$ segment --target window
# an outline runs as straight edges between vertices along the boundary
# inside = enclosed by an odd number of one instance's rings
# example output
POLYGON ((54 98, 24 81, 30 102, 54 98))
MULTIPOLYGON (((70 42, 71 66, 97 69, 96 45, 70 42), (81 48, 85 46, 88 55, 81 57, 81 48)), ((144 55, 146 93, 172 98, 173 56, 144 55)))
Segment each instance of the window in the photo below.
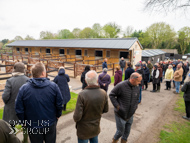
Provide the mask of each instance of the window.
POLYGON ((16 48, 16 52, 17 50, 19 53, 20 49, 21 48, 16 48))
POLYGON ((40 47, 40 52, 41 54, 42 50, 40 47))
POLYGON ((120 52, 120 59, 122 57, 126 59, 128 59, 129 55, 129 52, 120 52))
POLYGON ((49 54, 50 53, 50 49, 46 49, 46 53, 49 54))
POLYGON ((96 52, 95 50, 95 57, 102 57, 103 54, 102 51, 97 50, 96 52))
POLYGON ((110 51, 106 51, 106 57, 110 57, 110 51))
POLYGON ((69 49, 67 49, 67 55, 69 55, 69 49))
POLYGON ((28 48, 25 48, 25 52, 29 53, 28 52, 28 48))
POLYGON ((81 55, 81 50, 76 50, 75 53, 75 55, 81 55))
POLYGON ((170 53, 170 56, 173 57, 174 57, 174 53, 170 53))
POLYGON ((60 49, 59 52, 59 54, 64 54, 64 49, 60 49))
POLYGON ((88 56, 88 50, 85 50, 85 51, 84 55, 87 56, 88 56))

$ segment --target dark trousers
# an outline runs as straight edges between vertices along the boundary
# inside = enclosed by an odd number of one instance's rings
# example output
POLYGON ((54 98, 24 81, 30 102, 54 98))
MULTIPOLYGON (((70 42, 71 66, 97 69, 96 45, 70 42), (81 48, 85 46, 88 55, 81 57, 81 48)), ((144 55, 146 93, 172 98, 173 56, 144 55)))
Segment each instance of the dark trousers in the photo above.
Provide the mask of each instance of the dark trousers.
POLYGON ((171 81, 166 81, 166 89, 171 89, 171 81))
POLYGON ((31 143, 43 143, 44 140, 45 142, 46 143, 56 143, 56 126, 57 122, 54 122, 56 123, 52 123, 54 124, 48 127, 42 128, 28 128, 29 135, 31 143))
POLYGON ((155 91, 160 89, 160 82, 156 84, 153 84, 153 90, 155 90, 155 91))
POLYGON ((190 118, 190 101, 185 101, 185 105, 186 113, 186 117, 190 118))
POLYGON ((63 109, 65 112, 66 110, 66 105, 68 104, 64 104, 63 109))
POLYGON ((148 82, 146 81, 144 81, 145 89, 149 88, 148 87, 148 82))

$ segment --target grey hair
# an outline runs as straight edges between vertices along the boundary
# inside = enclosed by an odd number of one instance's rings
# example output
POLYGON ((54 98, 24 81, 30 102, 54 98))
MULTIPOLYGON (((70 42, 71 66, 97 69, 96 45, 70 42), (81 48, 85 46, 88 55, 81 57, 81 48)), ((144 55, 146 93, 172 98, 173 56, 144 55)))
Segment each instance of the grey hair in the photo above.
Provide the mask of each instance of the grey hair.
POLYGON ((95 72, 97 71, 91 70, 87 72, 85 76, 85 80, 88 86, 89 84, 89 86, 92 85, 97 85, 98 83, 97 84, 98 77, 97 73, 95 72))
POLYGON ((167 66, 173 68, 173 66, 171 65, 167 66))
POLYGON ((109 69, 105 68, 104 67, 103 72, 107 72, 107 70, 109 69))
POLYGON ((138 72, 135 72, 131 74, 130 79, 136 79, 142 76, 139 74, 136 73, 138 72))
POLYGON ((181 63, 177 64, 181 67, 182 67, 182 64, 181 63))
POLYGON ((20 62, 16 62, 18 63, 15 63, 13 72, 16 72, 25 73, 25 67, 24 63, 20 62))
POLYGON ((188 75, 190 72, 188 72, 186 77, 184 81, 185 82, 190 82, 190 77, 188 75))

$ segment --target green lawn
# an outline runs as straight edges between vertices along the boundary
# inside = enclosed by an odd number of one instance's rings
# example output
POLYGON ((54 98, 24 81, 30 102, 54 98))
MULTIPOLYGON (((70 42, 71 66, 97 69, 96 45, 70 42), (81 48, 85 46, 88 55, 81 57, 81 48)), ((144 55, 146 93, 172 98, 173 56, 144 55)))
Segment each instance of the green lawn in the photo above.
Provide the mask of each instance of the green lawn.
MULTIPOLYGON (((67 110, 62 112, 62 115, 64 115, 73 111, 74 111, 75 108, 78 95, 78 94, 71 92, 71 99, 68 103, 67 106, 67 110)), ((3 113, 3 108, 1 108, 0 111, 0 119, 2 119, 3 113)))
POLYGON ((71 92, 71 99, 67 104, 66 111, 63 111, 62 114, 64 115, 75 110, 76 103, 78 95, 78 94, 71 92))
MULTIPOLYGON (((190 129, 190 121, 183 120, 185 121, 182 123, 174 122, 163 127, 167 130, 162 130, 160 133, 160 139, 161 139, 160 143, 189 143, 190 141, 190 137, 189 133, 190 129)), ((185 115, 185 107, 183 98, 183 94, 181 91, 180 95, 180 99, 176 102, 176 107, 173 109, 178 112, 179 112, 184 115, 185 115)), ((180 116, 179 118, 181 118, 180 116)))
MULTIPOLYGON (((114 83, 114 76, 112 76, 111 79, 111 83, 114 83)), ((124 81, 125 75, 123 73, 122 80, 123 81, 124 81)))

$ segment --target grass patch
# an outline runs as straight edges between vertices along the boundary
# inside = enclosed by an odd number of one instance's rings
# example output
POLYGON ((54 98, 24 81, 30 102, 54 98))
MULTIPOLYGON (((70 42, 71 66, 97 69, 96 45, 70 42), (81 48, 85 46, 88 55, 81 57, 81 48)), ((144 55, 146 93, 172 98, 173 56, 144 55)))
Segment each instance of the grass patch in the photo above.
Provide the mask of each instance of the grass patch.
POLYGON ((75 108, 77 100, 78 94, 71 92, 71 98, 69 102, 67 104, 66 111, 64 111, 63 110, 62 115, 64 115, 71 112, 75 110, 75 108))
POLYGON ((181 92, 180 95, 180 97, 176 103, 176 105, 174 109, 175 111, 179 111, 181 113, 185 113, 185 105, 183 96, 183 92, 181 92))
MULTIPOLYGON (((114 76, 112 76, 111 79, 111 83, 114 83, 114 76)), ((124 81, 125 75, 123 73, 122 80, 123 81, 124 81)))
POLYGON ((189 133, 190 129, 190 122, 186 122, 182 124, 180 123, 176 123, 176 122, 171 124, 167 126, 164 127, 170 130, 172 131, 170 132, 163 130, 161 131, 160 135, 160 139, 161 139, 160 143, 189 143, 190 139, 189 133))
POLYGON ((0 111, 0 119, 2 119, 3 115, 3 108, 1 108, 0 111))
MULTIPOLYGON (((167 130, 161 130, 160 135, 160 139, 161 139, 159 143, 189 143, 190 141, 189 130, 190 132, 190 122, 184 120, 184 122, 182 123, 174 122, 163 127, 167 130)), ((174 107, 174 110, 179 112, 181 113, 185 113, 185 105, 183 97, 183 93, 181 91, 180 96, 180 97, 176 103, 176 107, 174 107)), ((179 118, 181 118, 180 116, 179 118)))

